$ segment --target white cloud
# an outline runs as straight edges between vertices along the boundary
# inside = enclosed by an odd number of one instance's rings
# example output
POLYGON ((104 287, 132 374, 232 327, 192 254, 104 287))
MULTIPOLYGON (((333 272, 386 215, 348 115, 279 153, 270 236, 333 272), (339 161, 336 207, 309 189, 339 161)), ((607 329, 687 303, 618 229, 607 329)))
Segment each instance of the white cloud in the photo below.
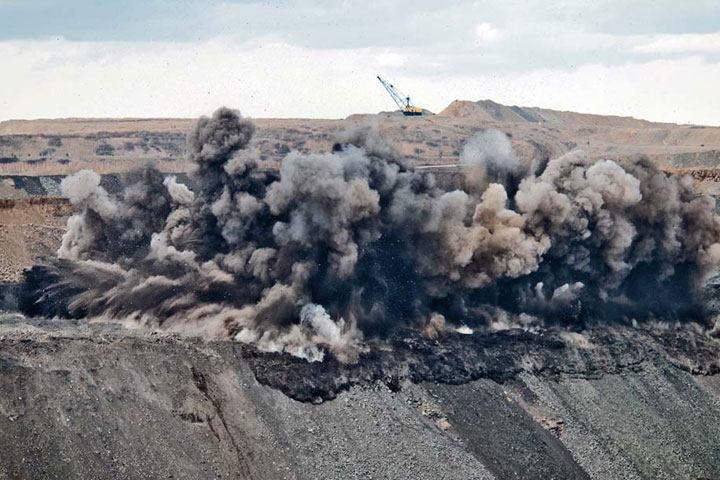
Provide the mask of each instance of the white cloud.
POLYGON ((396 53, 382 53, 377 56, 377 65, 380 67, 400 67, 405 64, 407 59, 406 56, 396 53))
POLYGON ((632 50, 641 53, 720 53, 720 31, 719 33, 699 34, 688 34, 666 35, 653 36, 635 46, 632 50))
POLYGON ((314 50, 281 43, 251 43, 238 45, 231 42, 218 41, 189 44, 133 42, 123 43, 102 42, 92 43, 59 41, 29 42, 0 42, 0 60, 4 73, 0 95, 0 119, 82 116, 194 116, 207 113, 224 104, 239 108, 248 115, 287 117, 342 117, 352 112, 388 109, 392 106, 375 80, 383 62, 387 63, 386 51, 379 52, 373 49, 343 50, 314 50))
POLYGON ((500 30, 494 27, 489 23, 484 22, 479 24, 475 28, 475 33, 478 40, 481 44, 493 43, 499 40, 502 36, 500 30))

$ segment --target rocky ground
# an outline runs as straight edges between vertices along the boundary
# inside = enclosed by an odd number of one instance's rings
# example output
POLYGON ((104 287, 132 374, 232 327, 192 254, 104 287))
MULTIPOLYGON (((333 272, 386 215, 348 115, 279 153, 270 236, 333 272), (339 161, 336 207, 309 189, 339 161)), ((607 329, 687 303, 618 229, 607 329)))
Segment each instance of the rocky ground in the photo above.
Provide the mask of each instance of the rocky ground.
POLYGON ((15 282, 21 280, 23 268, 30 266, 38 256, 53 254, 59 246, 64 232, 67 219, 72 210, 67 200, 54 198, 21 198, 19 199, 0 199, 0 282, 15 282))
POLYGON ((17 315, 4 315, 0 322, 0 478, 187 478, 300 479, 395 478, 399 479, 584 478, 717 478, 720 474, 720 382, 717 377, 720 342, 686 328, 677 333, 620 327, 590 331, 580 337, 554 332, 545 337, 519 332, 449 336, 435 343, 401 335, 377 354, 364 357, 357 367, 302 363, 288 356, 260 354, 242 344, 226 341, 209 342, 163 334, 126 331, 109 324, 25 319, 17 315), (274 381, 280 378, 292 388, 282 391, 274 381), (464 354, 475 349, 476 357, 464 362, 464 354), (330 375, 340 383, 326 382, 330 375))

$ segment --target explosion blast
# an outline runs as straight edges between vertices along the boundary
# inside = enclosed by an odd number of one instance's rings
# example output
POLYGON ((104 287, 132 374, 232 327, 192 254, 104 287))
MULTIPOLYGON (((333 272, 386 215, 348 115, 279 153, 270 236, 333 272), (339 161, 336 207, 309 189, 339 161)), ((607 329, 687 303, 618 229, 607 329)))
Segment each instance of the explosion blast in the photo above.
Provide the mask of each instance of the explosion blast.
POLYGON ((193 190, 148 166, 129 173, 123 194, 111 197, 100 185, 100 176, 84 170, 62 181, 62 190, 82 212, 71 217, 58 255, 27 272, 25 311, 33 314, 121 319, 163 329, 230 337, 268 351, 284 351, 316 362, 330 351, 343 362, 354 362, 365 347, 364 338, 383 335, 400 326, 423 329, 429 336, 441 334, 447 323, 481 328, 500 323, 532 327, 555 323, 578 328, 588 323, 651 319, 703 319, 695 294, 720 261, 720 221, 711 198, 696 195, 691 177, 667 176, 646 159, 628 161, 591 160, 579 150, 538 165, 524 165, 514 157, 505 134, 490 129, 469 140, 461 156, 465 173, 465 188, 449 191, 439 188, 431 174, 420 173, 369 128, 343 133, 332 153, 303 155, 292 151, 283 161, 279 173, 262 169, 250 144, 255 126, 234 111, 222 107, 210 118, 202 117, 188 139, 188 154, 195 167, 191 175, 193 190))

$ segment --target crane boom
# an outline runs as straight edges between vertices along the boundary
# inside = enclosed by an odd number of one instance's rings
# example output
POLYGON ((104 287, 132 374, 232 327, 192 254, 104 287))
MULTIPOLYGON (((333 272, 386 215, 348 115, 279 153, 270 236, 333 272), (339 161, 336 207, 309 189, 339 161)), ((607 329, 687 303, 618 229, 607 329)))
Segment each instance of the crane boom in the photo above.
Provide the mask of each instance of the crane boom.
POLYGON ((405 95, 400 92, 391 84, 380 77, 378 75, 377 78, 389 94, 400 110, 405 116, 417 116, 422 115, 423 109, 412 105, 410 101, 410 97, 405 95))
MULTIPOLYGON (((389 94, 400 110, 406 106, 402 95, 394 86, 381 78, 381 77, 377 76, 377 78, 389 94)), ((406 98, 409 104, 409 97, 406 98)))

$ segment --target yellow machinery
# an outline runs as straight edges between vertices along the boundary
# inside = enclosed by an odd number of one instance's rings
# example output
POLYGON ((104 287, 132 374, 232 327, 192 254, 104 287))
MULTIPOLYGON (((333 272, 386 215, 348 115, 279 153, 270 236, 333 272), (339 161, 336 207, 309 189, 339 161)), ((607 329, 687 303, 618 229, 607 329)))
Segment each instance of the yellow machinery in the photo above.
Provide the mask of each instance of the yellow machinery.
POLYGON ((412 105, 409 96, 406 96, 400 92, 392 85, 378 76, 377 78, 392 98, 404 116, 421 116, 423 113, 423 109, 412 105))

